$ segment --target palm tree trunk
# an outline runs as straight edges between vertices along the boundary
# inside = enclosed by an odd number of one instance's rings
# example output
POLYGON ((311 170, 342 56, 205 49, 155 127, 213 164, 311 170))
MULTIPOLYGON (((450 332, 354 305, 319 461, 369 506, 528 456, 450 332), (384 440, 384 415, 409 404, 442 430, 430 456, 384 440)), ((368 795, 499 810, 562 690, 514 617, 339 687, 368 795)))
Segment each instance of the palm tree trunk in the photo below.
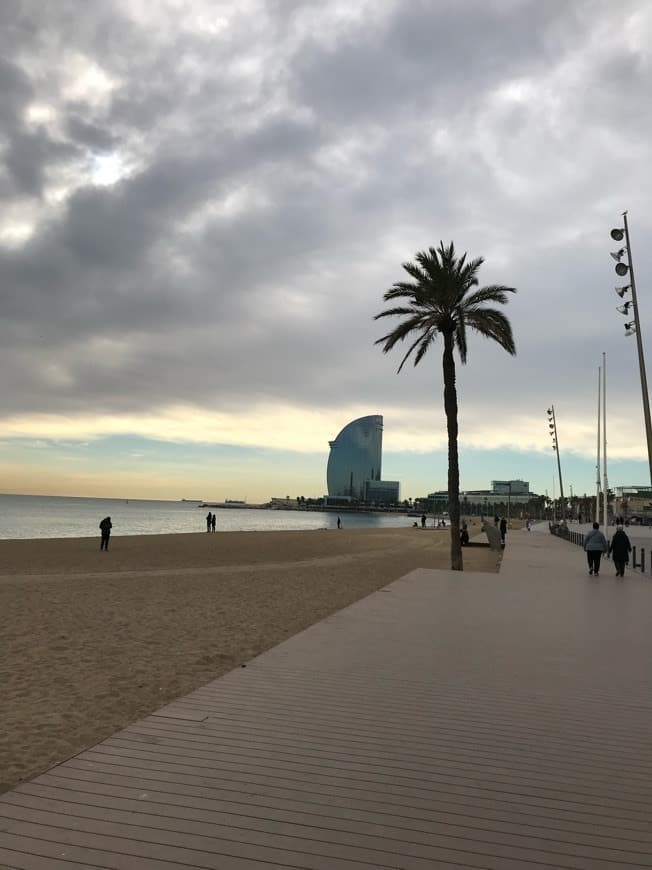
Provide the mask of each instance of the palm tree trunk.
POLYGON ((448 490, 451 544, 451 570, 463 570, 463 561, 460 538, 459 462, 458 457, 458 412, 456 386, 456 375, 453 351, 453 333, 447 331, 443 333, 444 341, 443 366, 444 390, 444 405, 447 421, 448 443, 448 490))

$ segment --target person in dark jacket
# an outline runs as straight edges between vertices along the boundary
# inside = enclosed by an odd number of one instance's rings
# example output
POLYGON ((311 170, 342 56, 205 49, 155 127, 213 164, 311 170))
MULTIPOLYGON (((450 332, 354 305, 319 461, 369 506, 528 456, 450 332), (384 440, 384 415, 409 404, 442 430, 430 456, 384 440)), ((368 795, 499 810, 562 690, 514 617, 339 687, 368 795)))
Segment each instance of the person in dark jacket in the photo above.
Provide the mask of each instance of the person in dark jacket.
POLYGON ((504 516, 500 521, 500 531, 501 541, 504 545, 506 536, 507 526, 507 521, 504 516))
POLYGON ((608 549, 608 544, 604 534, 600 531, 598 522, 594 522, 591 530, 586 535, 584 541, 584 550, 586 551, 589 568, 589 574, 599 576, 599 572, 601 557, 602 553, 606 553, 608 549))
POLYGON ((100 522, 99 527, 101 531, 101 550, 108 550, 109 542, 112 526, 112 522, 110 516, 107 516, 100 522))
POLYGON ((609 555, 612 555, 613 560, 616 571, 616 576, 624 577, 625 564, 629 562, 629 554, 633 548, 627 535, 624 531, 621 525, 619 525, 609 545, 609 555))

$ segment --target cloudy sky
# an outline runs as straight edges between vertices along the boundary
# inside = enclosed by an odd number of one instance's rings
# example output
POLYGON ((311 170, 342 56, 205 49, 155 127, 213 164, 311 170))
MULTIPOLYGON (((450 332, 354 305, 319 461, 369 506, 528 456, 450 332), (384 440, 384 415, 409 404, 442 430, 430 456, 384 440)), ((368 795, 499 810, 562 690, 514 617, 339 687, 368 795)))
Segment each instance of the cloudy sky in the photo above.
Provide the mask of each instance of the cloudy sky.
POLYGON ((518 287, 507 309, 518 345, 515 359, 478 336, 470 336, 468 364, 459 374, 461 487, 486 488, 492 478, 526 478, 536 492, 552 491, 556 467, 545 411, 554 402, 566 488, 594 490, 598 364, 607 352, 609 484, 649 483, 635 338, 624 338, 624 318, 618 312, 609 231, 628 208, 645 345, 652 320, 651 115, 652 5, 646 0, 294 0, 5 0, 0 5, 0 331, 0 491, 130 497, 264 498, 324 494, 328 442, 357 415, 384 414, 384 478, 401 480, 403 498, 446 486, 446 437, 442 398, 441 347, 435 346, 419 367, 396 372, 402 352, 383 355, 374 343, 392 324, 372 321, 406 259, 443 239, 485 260, 480 281, 518 287))

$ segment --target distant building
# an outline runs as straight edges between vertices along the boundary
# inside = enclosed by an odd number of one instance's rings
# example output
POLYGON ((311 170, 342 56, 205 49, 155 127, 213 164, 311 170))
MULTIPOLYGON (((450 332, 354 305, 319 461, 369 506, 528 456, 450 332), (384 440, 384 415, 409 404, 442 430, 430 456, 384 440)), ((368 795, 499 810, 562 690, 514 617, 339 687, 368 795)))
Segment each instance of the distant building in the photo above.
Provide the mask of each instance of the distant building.
POLYGON ((270 507, 275 508, 293 508, 297 506, 297 500, 292 498, 286 497, 272 497, 269 503, 270 507))
MULTIPOLYGON (((529 491, 529 482, 517 480, 512 481, 491 481, 492 488, 488 490, 460 490, 460 499, 462 511, 473 510, 487 514, 493 512, 501 505, 523 505, 539 496, 529 491)), ((427 496, 428 508, 436 513, 448 510, 448 491, 436 491, 427 496)))
POLYGON ((365 482, 365 492, 364 501, 368 503, 385 504, 398 504, 400 497, 400 483, 397 481, 375 481, 369 480, 365 482))
POLYGON ((511 496, 518 495, 530 495, 529 488, 529 482, 518 480, 496 480, 491 482, 491 490, 493 494, 507 495, 511 492, 511 496))
POLYGON ((327 467, 327 502, 331 504, 350 502, 374 502, 378 504, 394 504, 398 502, 399 494, 399 483, 395 481, 381 481, 383 417, 379 415, 370 415, 355 420, 346 425, 334 440, 329 442, 330 452, 327 467))
POLYGON ((648 516, 652 515, 652 486, 633 486, 619 486, 613 488, 614 498, 613 511, 616 515, 628 518, 636 514, 648 516))

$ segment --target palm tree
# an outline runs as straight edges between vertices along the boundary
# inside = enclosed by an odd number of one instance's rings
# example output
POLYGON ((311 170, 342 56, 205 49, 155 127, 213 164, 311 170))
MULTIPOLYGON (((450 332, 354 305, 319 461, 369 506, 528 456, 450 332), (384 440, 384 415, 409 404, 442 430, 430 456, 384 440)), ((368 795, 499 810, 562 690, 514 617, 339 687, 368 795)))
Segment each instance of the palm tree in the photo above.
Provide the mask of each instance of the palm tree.
POLYGON ((376 341, 385 353, 407 338, 413 339, 398 368, 399 373, 409 357, 414 353, 414 366, 418 365, 439 334, 443 337, 444 408, 447 420, 448 446, 448 485, 451 543, 451 566, 453 570, 464 570, 460 540, 459 466, 458 457, 458 413, 454 351, 456 346, 463 365, 467 362, 467 327, 494 340, 513 356, 516 352, 510 323, 504 314, 495 308, 486 307, 485 303, 507 304, 507 294, 516 292, 515 288, 494 285, 475 290, 478 284, 477 272, 485 259, 480 258, 467 262, 467 253, 457 258, 453 242, 446 248, 441 241, 439 248, 418 252, 414 262, 403 263, 403 268, 413 280, 395 283, 384 295, 384 301, 404 299, 407 303, 381 312, 374 319, 397 316, 404 318, 391 332, 376 341))

